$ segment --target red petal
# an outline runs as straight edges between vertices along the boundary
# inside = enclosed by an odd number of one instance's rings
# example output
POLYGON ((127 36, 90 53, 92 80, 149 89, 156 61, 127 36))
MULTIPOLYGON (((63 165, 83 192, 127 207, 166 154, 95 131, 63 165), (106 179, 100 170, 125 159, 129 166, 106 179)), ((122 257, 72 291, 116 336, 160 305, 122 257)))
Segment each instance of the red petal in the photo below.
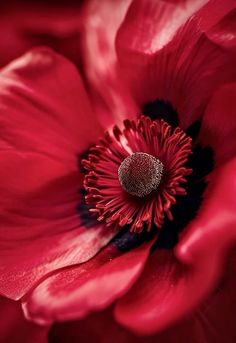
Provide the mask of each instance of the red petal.
MULTIPOLYGON (((128 11, 128 13, 122 26, 119 32, 118 42, 118 46, 122 51, 123 53, 136 55, 138 54, 143 55, 147 54, 146 57, 150 54, 154 53, 162 48, 170 42, 178 30, 194 12, 200 8, 203 4, 207 2, 206 0, 197 0, 175 1, 175 3, 167 1, 159 1, 151 0, 147 2, 144 0, 139 0, 134 2, 133 2, 128 11)), ((128 56, 120 56, 123 62, 128 56)))
POLYGON ((80 77, 76 69, 70 62, 46 48, 37 48, 26 54, 13 62, 1 71, 0 76, 1 90, 0 95, 1 105, 1 140, 6 140, 5 149, 14 146, 19 150, 35 151, 42 153, 60 161, 65 159, 74 161, 77 154, 88 148, 88 145, 94 143, 97 139, 100 133, 100 129, 91 109, 87 95, 85 91, 80 77))
POLYGON ((224 278, 222 279, 220 284, 211 296, 200 307, 196 312, 168 330, 162 332, 154 335, 142 337, 138 337, 119 325, 114 320, 110 309, 92 315, 83 320, 58 324, 53 326, 49 334, 50 343, 76 343, 78 342, 97 341, 105 343, 113 342, 118 343, 154 343, 152 342, 165 343, 187 342, 196 343, 234 343, 236 339, 236 333, 234 320, 236 313, 236 297, 235 290, 236 284, 235 271, 235 255, 234 258, 230 258, 225 268, 224 278))
POLYGON ((60 323, 53 326, 51 331, 49 334, 50 343, 68 343, 66 342, 75 343, 95 342, 108 343, 112 342, 117 343, 128 343, 139 342, 133 335, 117 324, 113 318, 111 309, 109 309, 101 312, 95 313, 91 315, 83 320, 71 322, 60 323))
POLYGON ((235 196, 236 188, 236 160, 232 160, 212 182, 213 186, 208 192, 208 200, 199 215, 187 230, 186 236, 182 238, 176 250, 177 259, 171 252, 157 251, 153 253, 142 276, 131 290, 117 303, 115 315, 119 322, 139 334, 152 334, 164 329, 195 309, 202 300, 206 298, 214 287, 221 273, 226 251, 236 242, 236 200, 235 196))
POLYGON ((35 342, 36 343, 44 343, 48 342, 47 335, 49 327, 41 327, 27 321, 25 319, 23 315, 20 303, 10 300, 6 298, 0 297, 0 315, 1 319, 0 328, 0 341, 3 343, 15 343, 19 342, 29 343, 35 342))
POLYGON ((228 13, 235 8, 235 0, 228 0, 224 2, 220 0, 208 0, 205 6, 201 8, 201 10, 199 14, 201 15, 201 20, 200 24, 202 28, 206 31, 220 21, 220 19, 228 13), (211 15, 209 17, 209 11, 211 11, 211 15))
POLYGON ((140 274, 148 257, 151 243, 143 243, 140 247, 132 250, 126 253, 121 253, 112 246, 109 246, 96 257, 85 264, 69 269, 63 270, 51 276, 44 281, 24 300, 23 305, 26 316, 38 323, 49 323, 55 320, 59 321, 83 318, 92 311, 99 310, 107 307, 116 299, 126 292, 136 280, 140 274))
POLYGON ((226 16, 208 31, 207 34, 208 38, 213 42, 226 49, 230 51, 231 50, 235 52, 236 52, 236 12, 234 8, 227 16, 226 16))
POLYGON ((128 89, 124 83, 123 76, 119 68, 114 44, 116 33, 125 15, 131 0, 114 1, 110 0, 96 1, 98 0, 91 0, 86 3, 84 18, 83 45, 83 53, 84 71, 88 81, 95 109, 101 121, 106 128, 112 125, 121 123, 123 119, 130 118, 137 114, 137 109, 128 89))
POLYGON ((135 98, 141 106, 148 102, 159 99, 171 102, 172 106, 177 109, 180 117, 181 126, 185 128, 201 116, 210 97, 218 86, 235 79, 234 56, 223 50, 207 36, 208 31, 214 26, 219 22, 229 13, 234 5, 230 2, 223 6, 219 5, 220 1, 210 1, 208 5, 199 10, 190 20, 186 21, 203 3, 203 1, 186 1, 186 3, 179 2, 175 4, 166 2, 140 0, 133 3, 130 8, 124 22, 119 31, 117 39, 117 46, 119 59, 135 98), (209 13, 213 13, 213 19, 208 21, 209 13), (185 23, 181 30, 177 31, 185 23))
POLYGON ((0 73, 0 159, 1 163, 0 178, 0 187, 1 191, 0 206, 1 225, 0 230, 0 254, 1 258, 0 275, 0 292, 9 297, 17 299, 23 295, 41 278, 51 271, 66 266, 86 261, 111 239, 114 233, 101 225, 96 226, 92 220, 85 228, 77 210, 81 197, 78 191, 82 183, 78 168, 78 154, 96 140, 100 129, 94 118, 81 80, 74 66, 63 58, 47 49, 41 48, 32 51, 8 66, 0 73))
POLYGON ((236 128, 236 83, 232 84, 228 84, 222 87, 216 91, 209 104, 203 117, 202 126, 199 138, 200 144, 205 144, 211 146, 215 151, 215 160, 217 165, 221 164, 235 156, 236 152, 236 134, 235 136, 236 128))
POLYGON ((76 64, 80 64, 80 35, 82 20, 81 3, 75 4, 55 6, 49 2, 31 2, 27 1, 18 3, 10 1, 1 4, 0 23, 1 40, 0 41, 0 65, 1 67, 16 58, 20 56, 32 47, 42 45, 46 45, 50 47, 74 61, 76 64))
MULTIPOLYGON (((157 250, 150 257, 147 265, 141 277, 134 286, 117 304, 115 310, 115 316, 119 323, 132 330, 137 334, 144 335, 150 335, 165 328, 166 324, 173 320, 181 309, 180 304, 178 304, 179 297, 185 292, 186 281, 184 275, 184 268, 175 258, 171 251, 161 251, 157 250)), ((185 302, 189 301, 188 296, 185 297, 185 302)))

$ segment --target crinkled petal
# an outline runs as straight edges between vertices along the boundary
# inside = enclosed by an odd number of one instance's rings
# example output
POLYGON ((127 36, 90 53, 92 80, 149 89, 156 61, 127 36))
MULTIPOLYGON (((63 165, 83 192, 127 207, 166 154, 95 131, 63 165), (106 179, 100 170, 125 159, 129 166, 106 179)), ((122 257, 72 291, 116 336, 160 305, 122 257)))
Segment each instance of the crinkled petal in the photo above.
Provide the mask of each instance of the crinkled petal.
MULTIPOLYGON (((157 331, 161 331, 165 327, 167 323, 173 322, 173 317, 178 319, 179 313, 182 309, 183 304, 178 303, 180 297, 182 298, 188 287, 187 283, 190 278, 185 272, 183 266, 175 259, 173 252, 166 250, 156 250, 150 257, 146 267, 141 277, 131 289, 117 304, 115 308, 115 316, 118 322, 138 334, 143 335, 153 334, 157 331)), ((186 292, 185 303, 190 302, 189 293, 186 292)))
POLYGON ((170 102, 178 112, 181 126, 185 129, 196 120, 201 118, 208 101, 216 89, 224 83, 235 81, 236 75, 234 64, 235 55, 224 49, 212 38, 216 33, 217 27, 222 31, 221 26, 217 26, 235 7, 232 2, 212 1, 201 8, 205 1, 190 1, 174 3, 158 1, 140 1, 133 2, 118 33, 117 40, 117 49, 119 60, 135 98, 141 107, 147 103, 159 99, 170 102), (209 13, 212 13, 213 19, 208 21, 209 13), (213 29, 214 33, 209 30, 213 29))
POLYGON ((198 139, 201 144, 209 145, 213 148, 215 153, 214 156, 217 165, 222 164, 236 155, 236 87, 236 83, 225 85, 218 89, 214 94, 206 109, 202 122, 200 134, 198 139))
POLYGON ((236 333, 234 320, 236 313, 236 298, 235 289, 236 285, 235 268, 235 255, 228 259, 227 263, 224 269, 224 276, 218 286, 207 300, 196 311, 176 325, 160 333, 154 335, 138 337, 118 324, 114 319, 112 312, 112 308, 94 314, 89 316, 83 320, 57 324, 52 326, 49 335, 49 343, 72 343, 92 341, 97 341, 105 343, 113 342, 118 343, 154 343, 152 342, 165 343, 187 342, 196 343, 234 343, 236 339, 236 333))
POLYGON ((142 244, 139 248, 131 250, 127 253, 123 253, 117 250, 112 244, 95 257, 86 263, 72 268, 59 271, 46 279, 27 296, 23 303, 23 307, 27 318, 31 319, 38 323, 45 324, 56 320, 59 321, 83 318, 92 311, 100 310, 108 306, 127 291, 139 276, 144 266, 149 254, 151 242, 142 244))
POLYGON ((207 33, 208 38, 213 42, 226 50, 236 52, 236 9, 234 9, 210 29, 207 33))
POLYGON ((107 128, 115 124, 119 124, 125 119, 136 115, 137 108, 125 83, 124 78, 117 62, 117 58, 115 48, 115 37, 118 29, 124 17, 131 2, 131 0, 114 1, 110 0, 99 1, 95 0, 90 0, 86 3, 84 15, 83 46, 82 52, 84 67, 84 72, 89 85, 91 95, 95 110, 102 124, 107 128))
POLYGON ((36 343, 47 343, 48 339, 47 335, 50 327, 44 327, 36 325, 34 323, 27 321, 24 317, 21 307, 20 303, 10 300, 6 298, 0 297, 0 313, 1 317, 0 330, 0 341, 3 343, 15 343, 19 342, 29 343, 35 342, 36 343))
POLYGON ((0 255, 1 259, 0 274, 0 293, 15 299, 19 299, 40 279, 48 273, 58 268, 86 261, 92 256, 113 237, 115 232, 97 224, 89 215, 85 221, 86 207, 83 203, 79 189, 82 184, 82 178, 78 168, 79 156, 91 143, 95 142, 100 131, 100 127, 94 117, 85 90, 76 68, 68 61, 44 47, 33 50, 3 69, 0 75, 0 188, 1 192, 0 207, 0 255))
POLYGON ((134 286, 117 304, 115 314, 118 321, 125 326, 139 334, 152 334, 163 330, 193 311, 210 293, 215 287, 221 273, 226 254, 236 241, 236 202, 235 198, 236 186, 236 160, 232 160, 213 178, 207 199, 198 216, 186 230, 185 237, 182 237, 176 249, 175 254, 169 251, 156 250, 152 255, 141 277, 134 286))
POLYGON ((47 48, 43 48, 34 49, 11 63, 3 69, 0 74, 1 90, 0 96, 1 104, 1 141, 5 142, 4 148, 9 149, 14 146, 18 150, 31 151, 35 151, 51 157, 60 161, 65 160, 74 160, 78 154, 88 148, 88 145, 94 143, 101 132, 98 123, 94 117, 89 101, 79 74, 73 64, 54 52, 47 48))
MULTIPOLYGON (((147 57, 161 49, 170 42, 178 30, 194 12, 207 2, 206 0, 198 0, 176 1, 174 3, 167 1, 157 1, 153 0, 149 1, 141 0, 133 2, 129 9, 125 20, 120 29, 118 40, 118 47, 126 54, 133 54, 134 56, 138 54, 143 55, 147 54, 147 57)), ((129 56, 123 56, 122 61, 128 57, 129 56)))

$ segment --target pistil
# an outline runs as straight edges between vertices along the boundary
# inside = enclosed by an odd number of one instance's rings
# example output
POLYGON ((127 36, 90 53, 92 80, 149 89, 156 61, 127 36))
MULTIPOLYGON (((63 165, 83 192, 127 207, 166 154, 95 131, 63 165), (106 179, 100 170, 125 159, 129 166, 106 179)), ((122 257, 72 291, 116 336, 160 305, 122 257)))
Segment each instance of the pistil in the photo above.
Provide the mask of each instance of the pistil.
POLYGON ((136 152, 125 158, 120 165, 118 171, 118 177, 121 185, 125 191, 132 195, 139 197, 144 197, 149 194, 153 191, 157 189, 161 181, 162 176, 163 172, 163 165, 161 161, 155 157, 149 154, 141 152, 136 152))

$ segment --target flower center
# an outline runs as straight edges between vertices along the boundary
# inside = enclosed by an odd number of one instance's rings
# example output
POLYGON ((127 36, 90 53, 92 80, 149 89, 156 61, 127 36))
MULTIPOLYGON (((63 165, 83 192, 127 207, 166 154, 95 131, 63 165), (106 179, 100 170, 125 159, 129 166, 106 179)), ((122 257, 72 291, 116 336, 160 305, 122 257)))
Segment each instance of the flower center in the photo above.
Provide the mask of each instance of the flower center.
POLYGON ((118 175, 119 181, 124 190, 130 194, 139 197, 143 197, 151 193, 152 191, 157 189, 161 181, 163 170, 163 165, 161 161, 153 156, 149 154, 141 152, 136 152, 129 156, 124 159, 120 165, 118 171, 118 175))
POLYGON ((185 165, 191 152, 191 139, 179 127, 173 128, 163 120, 153 121, 143 115, 137 122, 128 120, 124 120, 124 127, 122 131, 115 125, 112 135, 107 132, 97 145, 90 149, 88 158, 82 161, 82 165, 87 171, 84 180, 84 187, 87 194, 85 198, 87 203, 91 207, 90 212, 96 214, 98 221, 105 221, 108 226, 122 227, 129 224, 130 231, 141 232, 144 228, 150 232, 152 225, 161 228, 166 216, 169 220, 173 219, 171 208, 176 202, 176 197, 187 193, 183 186, 186 181, 186 177, 193 171, 185 165))

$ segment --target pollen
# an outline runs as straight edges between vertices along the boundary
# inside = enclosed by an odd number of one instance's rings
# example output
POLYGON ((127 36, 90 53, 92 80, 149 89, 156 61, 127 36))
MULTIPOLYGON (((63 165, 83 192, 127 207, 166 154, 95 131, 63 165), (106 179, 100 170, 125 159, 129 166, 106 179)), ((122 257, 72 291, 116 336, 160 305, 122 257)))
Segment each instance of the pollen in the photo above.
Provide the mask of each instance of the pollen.
POLYGON ((143 197, 149 194, 153 191, 157 189, 161 181, 162 176, 163 172, 163 165, 161 161, 153 156, 149 154, 141 152, 136 152, 125 158, 122 162, 118 170, 118 177, 121 185, 125 191, 132 195, 139 197, 143 197))

